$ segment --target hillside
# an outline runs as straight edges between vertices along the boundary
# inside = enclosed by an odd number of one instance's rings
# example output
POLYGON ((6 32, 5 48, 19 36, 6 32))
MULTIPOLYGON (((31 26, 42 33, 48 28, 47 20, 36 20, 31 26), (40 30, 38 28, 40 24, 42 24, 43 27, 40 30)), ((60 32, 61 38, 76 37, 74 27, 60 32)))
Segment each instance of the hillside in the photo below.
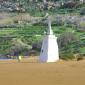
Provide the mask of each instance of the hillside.
POLYGON ((77 0, 73 0, 73 1, 68 0, 67 2, 63 0, 60 2, 59 0, 55 1, 48 1, 44 2, 39 0, 32 1, 26 0, 18 0, 20 1, 14 0, 8 0, 4 1, 2 0, 0 3, 0 57, 3 58, 10 58, 10 56, 25 55, 32 53, 32 51, 37 55, 39 55, 40 50, 41 46, 41 43, 44 33, 47 29, 47 18, 48 14, 51 18, 52 22, 52 28, 55 34, 58 38, 59 47, 60 53, 61 58, 64 58, 61 56, 66 56, 69 58, 71 58, 74 54, 85 55, 85 10, 85 2, 81 2, 77 0), (62 43, 59 42, 63 41, 62 42, 62 43))

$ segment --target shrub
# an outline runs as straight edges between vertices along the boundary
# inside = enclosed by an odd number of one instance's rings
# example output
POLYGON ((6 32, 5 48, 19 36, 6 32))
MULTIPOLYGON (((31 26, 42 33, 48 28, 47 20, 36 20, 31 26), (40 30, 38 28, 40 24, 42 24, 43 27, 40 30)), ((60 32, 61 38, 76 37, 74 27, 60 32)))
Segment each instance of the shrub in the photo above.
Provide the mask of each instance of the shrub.
POLYGON ((74 59, 73 53, 62 53, 64 54, 60 54, 60 58, 64 60, 67 60, 74 59))
POLYGON ((76 5, 76 3, 72 1, 68 1, 67 3, 66 1, 62 7, 65 8, 74 8, 76 5))
POLYGON ((40 51, 41 50, 42 42, 37 42, 33 44, 32 47, 33 50, 40 51))
POLYGON ((81 8, 80 15, 85 15, 85 8, 83 8, 82 10, 81 8))
POLYGON ((58 39, 59 46, 60 48, 64 47, 68 47, 66 46, 78 40, 77 38, 73 33, 69 32, 66 32, 62 34, 61 35, 58 39))

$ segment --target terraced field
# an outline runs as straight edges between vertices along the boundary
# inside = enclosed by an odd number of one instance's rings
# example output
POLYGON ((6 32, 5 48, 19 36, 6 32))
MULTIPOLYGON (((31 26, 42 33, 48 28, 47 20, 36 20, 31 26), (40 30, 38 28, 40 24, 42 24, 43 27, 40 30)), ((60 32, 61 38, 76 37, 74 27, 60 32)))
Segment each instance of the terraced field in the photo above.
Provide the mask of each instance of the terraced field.
MULTIPOLYGON (((29 42, 30 38, 33 42, 39 40, 37 41, 41 40, 44 34, 44 30, 45 32, 47 28, 47 26, 30 26, 26 25, 28 26, 13 28, 6 28, 0 29, 0 46, 1 50, 0 48, 1 52, 4 52, 6 50, 7 51, 11 45, 12 44, 10 44, 12 39, 15 38, 21 38, 25 39, 26 42, 26 39, 29 44, 29 42)), ((63 26, 52 26, 52 28, 56 36, 59 37, 62 33, 67 32, 73 32, 74 31, 74 33, 77 37, 82 38, 82 37, 85 33, 85 32, 76 31, 76 30, 72 30, 72 28, 67 28, 63 26)), ((85 49, 85 47, 82 48, 84 49, 80 49, 84 52, 83 50, 85 49)), ((84 39, 80 40, 82 41, 83 40, 84 42, 84 39)))

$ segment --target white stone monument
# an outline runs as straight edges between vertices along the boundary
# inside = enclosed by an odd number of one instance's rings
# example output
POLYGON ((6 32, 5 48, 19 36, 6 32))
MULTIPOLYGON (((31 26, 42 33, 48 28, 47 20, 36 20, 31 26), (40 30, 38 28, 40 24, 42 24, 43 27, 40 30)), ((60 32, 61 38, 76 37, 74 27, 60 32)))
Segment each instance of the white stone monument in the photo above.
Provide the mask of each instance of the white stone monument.
POLYGON ((52 29, 51 28, 51 22, 52 21, 48 20, 48 30, 45 36, 44 37, 42 44, 42 46, 40 56, 39 58, 40 62, 55 62, 59 60, 59 55, 58 48, 57 39, 53 33, 52 29))

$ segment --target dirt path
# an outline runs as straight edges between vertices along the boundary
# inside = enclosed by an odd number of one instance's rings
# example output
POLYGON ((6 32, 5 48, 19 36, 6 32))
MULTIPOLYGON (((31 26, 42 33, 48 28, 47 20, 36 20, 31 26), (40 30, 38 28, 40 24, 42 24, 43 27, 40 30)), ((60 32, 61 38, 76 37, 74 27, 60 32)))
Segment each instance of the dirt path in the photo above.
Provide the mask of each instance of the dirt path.
POLYGON ((18 63, 17 60, 1 61, 0 62, 0 85, 85 85, 85 60, 79 61, 80 62, 74 61, 59 61, 56 63, 40 63, 36 61, 38 60, 31 58, 29 59, 23 59, 21 63, 18 63))

